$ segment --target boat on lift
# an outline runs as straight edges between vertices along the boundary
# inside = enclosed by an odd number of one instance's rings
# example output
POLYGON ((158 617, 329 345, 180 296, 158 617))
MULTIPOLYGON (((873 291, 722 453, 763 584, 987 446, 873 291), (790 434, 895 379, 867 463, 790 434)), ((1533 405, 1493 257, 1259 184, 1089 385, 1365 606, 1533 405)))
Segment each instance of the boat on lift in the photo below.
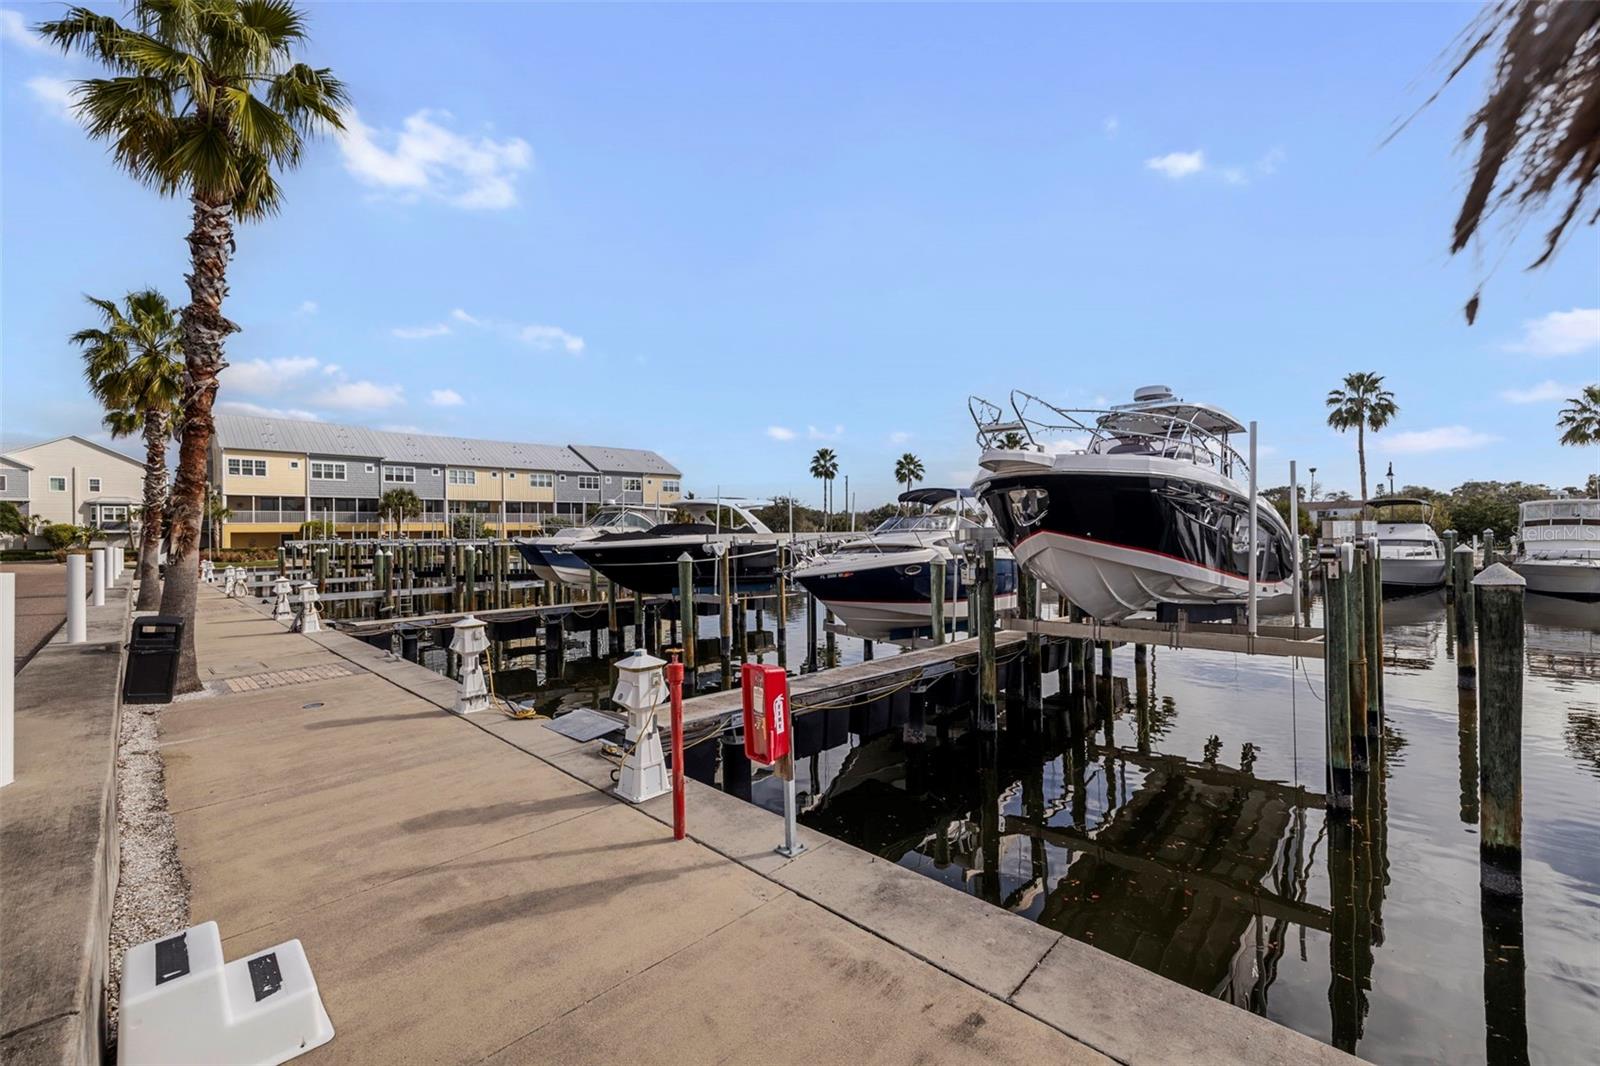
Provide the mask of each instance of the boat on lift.
POLYGON ((609 506, 603 508, 586 522, 562 529, 550 535, 534 538, 517 538, 512 541, 537 576, 546 581, 575 585, 588 585, 591 573, 589 566, 572 551, 573 545, 607 533, 642 533, 671 518, 671 510, 655 507, 609 506))
MULTIPOLYGON (((1011 418, 995 405, 974 396, 969 403, 981 447, 980 474, 974 484, 1019 563, 1090 616, 1110 623, 1166 603, 1188 606, 1242 604, 1249 593, 1250 505, 1247 463, 1228 441, 1247 428, 1218 406, 1181 400, 1163 385, 1138 389, 1132 403, 1101 410, 1059 408, 1021 391, 1010 394, 1011 418)), ((1263 598, 1292 592, 1292 539, 1287 524, 1267 500, 1258 498, 1255 511, 1257 596, 1263 598)))
POLYGON ((740 501, 686 500, 675 504, 673 509, 687 517, 689 521, 665 521, 646 530, 603 533, 572 545, 572 551, 581 561, 618 586, 647 595, 670 595, 678 589, 678 561, 685 552, 692 558, 694 587, 704 589, 717 586, 719 559, 728 554, 735 588, 770 588, 776 577, 779 537, 740 501))
POLYGON ((1433 508, 1428 501, 1414 498, 1387 497, 1369 501, 1366 506, 1372 514, 1381 563, 1382 593, 1389 595, 1407 595, 1440 587, 1444 584, 1447 567, 1443 543, 1432 527, 1433 508))
MULTIPOLYGON (((920 511, 889 517, 865 536, 841 543, 835 549, 804 560, 794 571, 795 582, 826 605, 854 635, 871 640, 894 640, 930 633, 932 621, 932 563, 944 562, 944 617, 959 623, 967 617, 967 589, 961 578, 961 536, 982 526, 983 513, 971 489, 925 488, 901 493, 897 502, 920 511)), ((1002 548, 995 555, 995 605, 1001 610, 1016 606, 1016 564, 1009 551, 1002 548)))
POLYGON ((1531 501, 1520 504, 1520 530, 1518 554, 1509 563, 1525 580, 1527 592, 1582 601, 1600 601, 1600 499, 1576 498, 1531 501))

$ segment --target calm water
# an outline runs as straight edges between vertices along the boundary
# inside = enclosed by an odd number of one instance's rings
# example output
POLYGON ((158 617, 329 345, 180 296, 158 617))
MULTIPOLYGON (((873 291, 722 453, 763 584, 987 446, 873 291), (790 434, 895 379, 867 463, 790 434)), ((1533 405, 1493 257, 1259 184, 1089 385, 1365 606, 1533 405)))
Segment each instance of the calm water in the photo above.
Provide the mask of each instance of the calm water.
MULTIPOLYGON (((1347 825, 1324 820, 1322 665, 1220 653, 1152 649, 1140 676, 1132 648, 1115 649, 1110 690, 1088 706, 1045 675, 1042 713, 1011 705, 997 734, 973 731, 965 708, 954 708, 918 742, 897 724, 799 760, 802 827, 833 835, 1195 988, 1378 1062, 1592 1061, 1600 1020, 1600 607, 1529 597, 1524 719, 1524 847, 1521 914, 1479 891, 1475 717, 1470 700, 1461 714, 1443 593, 1386 602, 1385 739, 1358 791, 1356 817, 1347 825)), ((560 681, 529 671, 500 673, 501 692, 532 695, 546 711, 597 704, 608 694, 609 663, 569 661, 560 681)), ((791 666, 804 658, 804 610, 787 620, 791 666)), ((779 783, 758 774, 752 801, 781 810, 779 783)), ((861 642, 838 638, 839 661, 860 660, 861 642)), ((586 655, 587 637, 569 637, 569 658, 586 655)))

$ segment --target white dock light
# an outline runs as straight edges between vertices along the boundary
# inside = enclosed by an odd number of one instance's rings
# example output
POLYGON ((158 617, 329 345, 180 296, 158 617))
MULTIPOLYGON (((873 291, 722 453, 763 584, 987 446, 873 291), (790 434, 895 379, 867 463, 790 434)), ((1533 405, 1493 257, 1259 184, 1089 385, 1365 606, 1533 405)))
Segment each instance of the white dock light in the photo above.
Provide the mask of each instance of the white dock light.
POLYGON ((282 1063, 330 1041, 335 1034, 300 942, 296 939, 225 964, 217 923, 208 921, 167 938, 132 946, 125 955, 120 1003, 118 1066, 184 1066, 220 1063, 282 1063))
POLYGON ((460 683, 454 711, 459 715, 488 710, 490 704, 481 657, 488 647, 486 623, 470 614, 454 623, 450 650, 459 656, 460 668, 460 683))
POLYGON ((322 632, 318 610, 318 592, 315 584, 308 581, 299 585, 301 609, 295 630, 305 634, 322 632))
POLYGON ((291 600, 293 585, 287 577, 279 577, 273 584, 274 603, 273 612, 273 619, 282 622, 291 622, 293 617, 293 611, 291 600))
POLYGON ((615 703, 627 711, 627 737, 633 744, 622 765, 616 790, 618 796, 635 804, 671 791, 659 733, 656 708, 669 696, 663 671, 666 661, 636 649, 633 654, 617 662, 618 680, 612 698, 615 703))

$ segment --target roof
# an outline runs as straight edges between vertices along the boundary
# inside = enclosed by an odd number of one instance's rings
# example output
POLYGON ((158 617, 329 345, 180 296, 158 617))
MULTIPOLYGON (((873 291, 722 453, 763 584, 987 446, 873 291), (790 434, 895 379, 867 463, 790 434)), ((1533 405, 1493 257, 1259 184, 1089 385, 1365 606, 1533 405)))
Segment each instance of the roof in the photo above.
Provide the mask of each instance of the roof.
MULTIPOLYGON (((5 456, 8 461, 20 466, 28 466, 13 457, 14 453, 30 451, 63 441, 70 440, 103 453, 114 458, 132 463, 141 468, 145 465, 143 460, 100 444, 76 434, 69 434, 15 450, 5 456)), ((27 469, 34 469, 29 465, 27 469)))
POLYGON ((0 461, 19 469, 30 470, 35 469, 30 465, 22 462, 6 454, 0 454, 0 461))
POLYGON ((976 498, 976 493, 967 488, 946 488, 929 487, 909 490, 898 495, 899 502, 933 506, 956 499, 976 498))
POLYGON ((661 456, 653 451, 588 445, 571 445, 571 450, 596 469, 607 472, 622 473, 656 474, 676 477, 681 476, 681 472, 661 456))
POLYGON ((480 439, 387 431, 331 423, 228 414, 216 416, 216 440, 222 449, 299 452, 309 455, 352 456, 394 462, 589 473, 592 468, 570 450, 558 445, 493 441, 480 439))

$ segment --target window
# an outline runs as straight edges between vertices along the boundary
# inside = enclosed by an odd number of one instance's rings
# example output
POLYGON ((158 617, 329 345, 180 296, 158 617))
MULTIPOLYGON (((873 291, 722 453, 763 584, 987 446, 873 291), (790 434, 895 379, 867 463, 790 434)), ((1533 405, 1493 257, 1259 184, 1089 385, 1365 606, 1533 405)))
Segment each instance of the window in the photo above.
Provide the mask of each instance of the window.
POLYGON ((393 467, 385 466, 383 473, 383 480, 388 483, 397 483, 410 484, 416 481, 415 467, 393 467))
POLYGON ((610 484, 612 481, 612 476, 605 476, 605 484, 610 484))
POLYGON ((623 491, 628 492, 642 492, 643 486, 642 478, 633 477, 623 479, 622 486, 623 491))
POLYGON ((310 477, 315 480, 345 481, 347 477, 347 468, 344 462, 324 462, 312 461, 310 465, 310 477))
POLYGON ((102 479, 98 477, 88 477, 88 491, 92 493, 97 493, 102 491, 102 479))
POLYGON ((67 480, 64 476, 53 476, 49 478, 49 489, 53 492, 66 492, 67 480))
POLYGON ((267 464, 265 460, 260 460, 228 458, 228 475, 233 476, 246 476, 265 477, 267 473, 267 464))
POLYGON ((365 472, 370 473, 374 472, 375 468, 375 464, 368 463, 364 465, 365 472))
POLYGON ((516 472, 512 471, 507 473, 507 478, 510 480, 516 480, 516 472))
POLYGON ((290 469, 299 469, 300 465, 299 460, 290 460, 289 465, 290 469))
POLYGON ((597 475, 580 475, 578 478, 578 488, 581 490, 599 490, 601 487, 601 478, 597 475))
POLYGON ((471 469, 448 468, 448 483, 456 485, 476 485, 476 470, 471 469))
POLYGON ((126 523, 128 519, 128 507, 119 505, 100 505, 98 509, 98 522, 102 525, 118 523, 126 523))
POLYGON ((499 475, 499 471, 491 471, 491 478, 498 479, 499 475))
POLYGON ((431 476, 437 477, 441 474, 440 468, 432 468, 430 472, 431 476))
POLYGON ((3 492, 7 490, 7 475, 0 475, 0 492, 3 492))
POLYGON ((664 480, 661 484, 661 491, 664 493, 672 493, 676 494, 681 492, 681 482, 677 480, 664 480))
POLYGON ((554 479, 552 475, 547 473, 534 473, 529 475, 529 482, 532 487, 539 488, 551 488, 554 484, 554 479))

